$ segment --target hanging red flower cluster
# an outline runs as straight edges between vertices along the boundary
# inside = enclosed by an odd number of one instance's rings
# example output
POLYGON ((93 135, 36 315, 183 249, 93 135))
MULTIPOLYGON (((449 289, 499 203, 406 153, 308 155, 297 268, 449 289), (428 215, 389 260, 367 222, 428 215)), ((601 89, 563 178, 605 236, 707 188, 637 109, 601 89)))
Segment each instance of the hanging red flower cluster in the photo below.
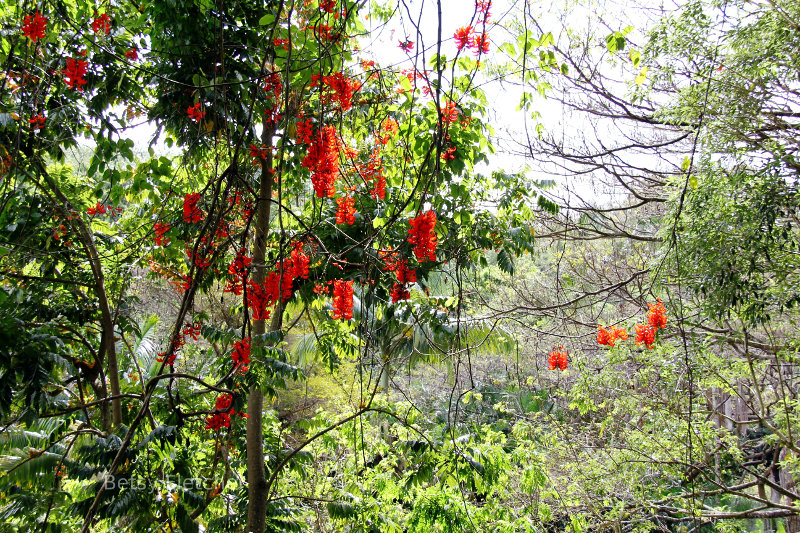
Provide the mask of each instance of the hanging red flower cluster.
POLYGON ((353 281, 334 280, 333 295, 333 300, 332 304, 333 310, 332 318, 347 320, 352 319, 353 315, 353 281))
POLYGON ((332 197, 335 192, 334 185, 338 176, 340 144, 334 126, 325 126, 316 135, 301 165, 309 169, 313 173, 311 177, 316 196, 321 198, 325 196, 332 197))
POLYGON ((344 196, 336 199, 337 206, 336 219, 336 224, 342 224, 346 223, 349 225, 353 225, 355 221, 355 198, 348 196, 344 196))
POLYGON ((447 102, 445 106, 440 109, 442 117, 442 124, 445 129, 450 125, 455 123, 458 119, 458 111, 454 102, 447 102))
POLYGON ((138 51, 136 47, 130 49, 125 52, 125 56, 128 60, 133 61, 137 61, 139 57, 138 55, 138 51))
POLYGON ((307 279, 309 278, 309 272, 310 260, 309 256, 304 253, 303 244, 302 242, 296 242, 290 256, 293 269, 293 277, 307 279))
POLYGON ((566 370, 568 363, 568 352, 564 350, 563 346, 557 346, 559 347, 554 347, 553 351, 550 352, 548 361, 550 370, 560 369, 561 371, 566 370))
POLYGON ((638 345, 644 344, 648 349, 652 348, 654 343, 657 330, 645 324, 636 324, 635 328, 636 334, 635 343, 638 345))
POLYGON ((68 88, 82 90, 82 86, 88 83, 84 78, 87 71, 87 60, 68 58, 66 60, 66 66, 63 72, 66 84, 68 88))
POLYGON ((313 131, 313 123, 312 119, 308 119, 304 121, 299 120, 297 121, 296 138, 297 142, 301 144, 310 144, 312 139, 313 131))
POLYGON ((281 98, 283 90, 283 85, 280 74, 276 72, 268 75, 265 79, 265 83, 263 89, 269 95, 277 101, 279 101, 281 98))
POLYGON ((154 226, 155 235, 154 240, 155 244, 159 246, 166 246, 169 242, 169 238, 165 238, 164 236, 172 227, 167 223, 157 222, 154 226))
POLYGON ((352 106, 352 97, 361 87, 361 83, 355 80, 350 79, 341 72, 336 72, 332 74, 323 76, 319 74, 312 75, 311 87, 319 85, 322 89, 321 99, 324 104, 335 102, 341 111, 348 111, 352 106))
POLYGON ((415 270, 408 267, 406 260, 394 260, 390 255, 384 258, 387 265, 384 269, 394 271, 396 276, 397 281, 393 284, 391 292, 392 303, 395 303, 401 300, 406 300, 410 298, 410 293, 408 289, 408 285, 415 283, 417 279, 415 270))
POLYGON ((185 345, 185 340, 187 336, 191 337, 194 340, 198 340, 200 335, 202 326, 200 322, 185 325, 181 332, 171 343, 171 349, 166 352, 159 353, 156 359, 157 362, 166 362, 167 365, 172 366, 177 356, 178 350, 185 345), (171 354, 167 357, 167 353, 171 354))
POLYGON ((436 223, 436 215, 434 211, 430 210, 414 218, 409 221, 411 227, 408 240, 414 247, 414 254, 418 261, 423 262, 427 260, 434 261, 436 260, 437 237, 434 231, 436 223))
POLYGON ((649 307, 647 318, 648 324, 655 329, 661 329, 666 327, 667 322, 666 309, 660 298, 655 304, 648 304, 648 309, 649 307))
POLYGON ((628 333, 624 328, 612 326, 607 330, 602 326, 598 324, 597 340, 598 344, 614 347, 617 340, 628 340, 628 333))
POLYGON ((91 26, 94 33, 102 33, 107 35, 110 31, 111 27, 111 20, 110 16, 106 13, 98 16, 95 16, 91 26))
POLYGON ((23 19, 22 32, 23 36, 30 38, 35 43, 46 37, 46 28, 48 17, 41 16, 38 10, 32 15, 26 15, 23 19))
POLYGON ((236 295, 241 295, 244 287, 243 284, 249 268, 253 259, 246 255, 246 248, 243 248, 238 251, 234 260, 229 266, 227 273, 234 277, 232 280, 228 280, 224 292, 230 292, 236 295))
POLYGON ((644 344, 649 350, 653 346, 658 329, 662 329, 666 327, 667 322, 666 309, 660 298, 655 304, 648 304, 647 324, 636 324, 636 345, 644 344))
POLYGON ((188 106, 187 111, 188 116, 194 121, 199 123, 201 119, 205 117, 205 111, 201 110, 201 105, 199 102, 189 107, 188 106))
POLYGON ((308 279, 310 259, 303 251, 302 243, 296 243, 290 257, 286 260, 277 262, 276 269, 267 273, 263 284, 255 283, 252 279, 248 282, 247 291, 248 306, 251 310, 254 320, 264 320, 269 319, 272 306, 276 304, 279 296, 284 302, 291 298, 293 291, 293 284, 295 279, 300 278, 308 279))
POLYGON ((189 193, 184 196, 183 211, 183 221, 190 223, 198 223, 203 219, 204 215, 203 211, 197 206, 201 197, 201 193, 189 193))
POLYGON ((231 408, 233 399, 232 395, 226 393, 219 396, 216 401, 215 410, 220 411, 208 417, 207 420, 206 429, 217 431, 223 428, 229 428, 230 426, 232 416, 239 415, 243 417, 248 416, 243 413, 238 412, 231 408))
POLYGON ((234 343, 231 355, 234 366, 238 373, 246 373, 249 369, 251 350, 251 339, 248 337, 234 343))

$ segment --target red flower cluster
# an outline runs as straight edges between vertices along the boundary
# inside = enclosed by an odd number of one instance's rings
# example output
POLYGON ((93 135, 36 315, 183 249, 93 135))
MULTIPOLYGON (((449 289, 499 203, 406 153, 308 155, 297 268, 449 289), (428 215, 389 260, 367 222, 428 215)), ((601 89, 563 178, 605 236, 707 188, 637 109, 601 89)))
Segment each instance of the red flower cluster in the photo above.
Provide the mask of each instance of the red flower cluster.
POLYGON ((139 56, 138 57, 138 53, 137 48, 134 47, 125 52, 125 56, 128 60, 133 61, 137 61, 139 56))
POLYGON ((33 129, 42 129, 46 120, 45 116, 41 114, 37 114, 27 121, 32 125, 33 129))
POLYGON ((269 74, 266 78, 265 77, 263 90, 269 94, 278 102, 281 98, 283 90, 283 85, 280 74, 278 72, 269 74))
POLYGON ((397 282, 394 283, 391 291, 391 295, 393 303, 410 298, 410 293, 408 289, 408 285, 417 282, 416 271, 408 267, 406 260, 399 260, 397 254, 382 254, 386 265, 383 270, 395 271, 397 282))
POLYGON ((26 15, 23 19, 22 32, 24 36, 30 38, 35 43, 46 37, 46 29, 48 18, 41 15, 38 10, 32 15, 26 15))
POLYGON ((166 246, 169 242, 169 238, 165 238, 164 236, 172 227, 167 223, 157 222, 154 226, 155 235, 154 240, 155 244, 159 246, 166 246))
POLYGON ((86 60, 76 60, 72 58, 66 58, 66 67, 63 72, 66 84, 68 88, 82 90, 82 86, 88 83, 84 78, 87 71, 87 64, 86 60))
POLYGON ((293 277, 298 278, 308 279, 309 275, 310 258, 304 252, 302 242, 296 242, 290 256, 293 269, 293 277))
POLYGON ((347 77, 341 72, 337 72, 330 75, 321 76, 319 73, 312 76, 311 88, 319 84, 323 88, 323 92, 321 96, 323 103, 336 102, 342 111, 348 111, 352 106, 352 95, 360 89, 361 83, 347 77))
POLYGON ((471 25, 469 26, 458 29, 454 35, 456 42, 457 50, 461 50, 468 45, 471 39, 471 36, 473 29, 471 25))
POLYGON ((612 326, 607 330, 602 326, 598 325, 597 340, 598 344, 602 345, 606 345, 610 347, 614 347, 617 340, 628 340, 628 333, 624 328, 612 326))
POLYGON ((472 26, 459 28, 454 35, 456 42, 457 49, 461 50, 465 47, 472 50, 476 57, 489 52, 490 41, 487 34, 484 32, 480 34, 474 33, 472 26))
POLYGON ((215 408, 218 412, 207 418, 206 429, 217 431, 223 428, 230 428, 231 416, 238 414, 243 417, 247 416, 232 409, 233 396, 227 393, 219 396, 216 401, 215 408))
POLYGON ((251 342, 250 338, 245 338, 234 343, 231 355, 234 366, 239 373, 246 373, 249 369, 251 350, 251 342))
POLYGON ((445 128, 450 125, 455 123, 458 119, 458 111, 454 102, 447 102, 445 106, 440 109, 442 117, 441 122, 445 128))
POLYGON ((336 224, 342 224, 346 223, 349 225, 353 225, 355 221, 355 199, 349 196, 344 196, 336 199, 337 206, 336 219, 336 224))
POLYGON ((660 298, 655 304, 648 304, 648 309, 649 307, 647 318, 648 324, 655 329, 662 329, 666 327, 667 322, 666 309, 660 298))
POLYGON ((348 320, 353 318, 353 281, 334 280, 333 297, 333 313, 332 318, 348 320))
POLYGON ((199 102, 189 107, 188 106, 187 111, 188 116, 194 121, 199 123, 201 119, 205 117, 205 111, 201 110, 201 105, 199 102))
POLYGON ((110 16, 106 13, 95 17, 91 25, 92 29, 94 33, 103 33, 107 35, 110 31, 111 27, 111 20, 110 16))
POLYGON ((312 119, 308 119, 304 121, 297 120, 296 139, 298 143, 305 144, 310 144, 312 139, 313 131, 313 123, 312 119))
POLYGON ((319 9, 325 12, 329 13, 333 13, 335 9, 336 5, 336 0, 321 0, 319 4, 319 9))
POLYGON ((408 240, 414 247, 414 254, 418 261, 423 262, 427 260, 435 261, 436 257, 437 237, 434 231, 436 223, 436 215, 434 211, 430 210, 414 218, 409 221, 411 227, 408 240))
POLYGON ((301 164, 312 172, 311 178, 316 195, 321 198, 325 196, 332 197, 335 192, 334 185, 338 176, 340 144, 334 126, 325 126, 315 136, 306 156, 301 164))
POLYGON ((382 123, 379 132, 377 136, 377 140, 381 145, 386 145, 393 136, 399 132, 399 127, 398 122, 391 118, 386 118, 382 123))
POLYGON ((414 47, 414 42, 409 40, 405 40, 407 41, 399 41, 399 46, 402 50, 406 52, 410 52, 414 47))
POLYGON ((201 197, 201 193, 189 193, 184 196, 183 211, 183 221, 190 223, 198 223, 203 219, 204 213, 197 205, 201 197))
POLYGON ((279 297, 284 301, 292 297, 294 280, 298 278, 308 279, 310 259, 303 251, 302 243, 296 243, 294 248, 289 258, 276 264, 276 270, 267 273, 263 284, 255 283, 252 279, 248 282, 247 291, 248 306, 252 312, 254 320, 265 320, 269 318, 271 313, 271 307, 277 302, 279 297))
POLYGON ((557 368, 561 370, 566 370, 568 362, 568 352, 563 349, 563 346, 558 346, 553 349, 549 354, 549 366, 550 370, 554 370, 557 368))
POLYGON ((654 343, 657 330, 645 324, 636 324, 635 328, 636 330, 636 336, 635 343, 638 345, 644 344, 648 349, 651 349, 654 343))
POLYGON ((636 345, 644 344, 649 350, 655 342, 656 332, 660 329, 665 328, 667 323, 666 310, 660 298, 655 304, 648 304, 647 324, 636 324, 636 345))
POLYGON ((262 161, 266 160, 268 153, 268 149, 262 145, 263 146, 259 147, 253 144, 250 144, 249 149, 249 154, 252 159, 255 166, 259 166, 262 161))
POLYGON ((107 211, 107 207, 101 203, 97 203, 95 207, 93 207, 87 208, 87 213, 88 215, 93 216, 97 214, 105 214, 107 211))
POLYGON ((243 291, 243 283, 247 273, 248 269, 253 259, 246 255, 246 249, 243 248, 238 251, 234 260, 229 266, 228 273, 234 277, 234 279, 227 282, 224 292, 230 292, 236 295, 241 295, 243 291))

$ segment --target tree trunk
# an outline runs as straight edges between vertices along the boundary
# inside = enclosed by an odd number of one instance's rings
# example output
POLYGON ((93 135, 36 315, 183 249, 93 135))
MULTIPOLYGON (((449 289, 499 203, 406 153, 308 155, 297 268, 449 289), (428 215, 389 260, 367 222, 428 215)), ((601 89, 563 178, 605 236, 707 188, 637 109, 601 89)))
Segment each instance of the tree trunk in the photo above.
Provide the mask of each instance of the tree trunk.
MULTIPOLYGON (((267 485, 265 471, 263 447, 263 393, 257 384, 249 390, 247 406, 246 444, 248 493, 248 512, 247 531, 251 533, 263 533, 265 529, 266 508, 268 496, 266 492, 267 485)), ((265 258, 266 254, 266 240, 269 232, 272 190, 273 186, 272 130, 265 127, 262 137, 262 142, 266 147, 266 157, 262 158, 260 188, 257 206, 253 258, 253 270, 252 279, 254 283, 264 284, 266 272, 265 258)), ((258 337, 266 332, 266 322, 262 319, 253 321, 253 347, 257 348, 263 341, 258 337)), ((280 313, 280 305, 274 312, 280 313)))

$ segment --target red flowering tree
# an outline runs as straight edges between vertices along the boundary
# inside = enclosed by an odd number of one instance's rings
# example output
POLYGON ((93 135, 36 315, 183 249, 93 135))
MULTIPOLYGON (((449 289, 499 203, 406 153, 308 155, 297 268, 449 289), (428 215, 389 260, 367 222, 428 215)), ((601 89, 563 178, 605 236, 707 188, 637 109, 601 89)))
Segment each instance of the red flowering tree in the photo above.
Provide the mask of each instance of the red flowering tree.
MULTIPOLYGON (((334 337, 327 357, 333 366, 343 346, 375 374, 395 352, 389 343, 374 351, 361 324, 376 315, 448 326, 461 317, 462 303, 426 291, 430 278, 486 261, 484 251, 496 249, 506 270, 513 269, 512 255, 530 247, 530 231, 518 231, 506 239, 504 228, 526 224, 508 205, 500 212, 474 208, 491 197, 491 181, 472 173, 488 147, 483 122, 485 100, 472 81, 479 63, 457 55, 465 45, 479 58, 492 51, 485 31, 488 2, 475 7, 482 27, 434 57, 434 71, 423 70, 417 60, 423 42, 401 41, 409 61, 400 72, 361 50, 356 36, 365 32, 360 4, 348 0, 294 4, 234 2, 219 9, 185 0, 171 6, 160 2, 102 8, 103 14, 77 6, 67 12, 34 11, 7 16, 6 27, 16 29, 2 82, 3 108, 12 111, 0 130, 4 210, 0 215, 12 249, 2 266, 12 283, 1 293, 3 334, 15 341, 0 364, 6 370, 22 357, 26 374, 2 374, 3 415, 80 417, 81 430, 66 424, 57 438, 84 450, 77 437, 95 439, 108 461, 94 465, 108 480, 143 479, 164 466, 147 454, 155 438, 205 449, 174 468, 194 476, 212 476, 222 463, 246 473, 246 485, 230 479, 201 496, 188 492, 165 514, 185 528, 200 516, 222 520, 228 511, 216 498, 221 492, 242 496, 237 518, 249 531, 264 532, 280 499, 276 482, 303 445, 284 454, 280 436, 264 425, 264 395, 277 395, 284 380, 300 377, 279 346, 284 331, 295 326, 334 337), (142 335, 131 280, 146 270, 170 288, 173 313, 163 319, 163 339, 147 365, 137 356, 134 339, 142 335), (147 120, 177 157, 134 151, 126 130, 147 120), (90 155, 76 168, 58 163, 87 137, 90 155), (35 327, 24 335, 10 303, 23 301, 14 312, 35 327), (291 305, 305 310, 301 317, 284 324, 291 305), (195 364, 208 351, 215 353, 209 365, 195 364), (33 339, 47 349, 26 349, 33 339)), ((144 528, 158 504, 110 482, 82 486, 90 495, 74 505, 84 518, 64 520, 67 525, 87 532, 99 521, 115 522, 120 514, 144 528)), ((366 389, 351 417, 370 411, 376 389, 366 389)), ((66 470, 79 484, 87 476, 66 470)))

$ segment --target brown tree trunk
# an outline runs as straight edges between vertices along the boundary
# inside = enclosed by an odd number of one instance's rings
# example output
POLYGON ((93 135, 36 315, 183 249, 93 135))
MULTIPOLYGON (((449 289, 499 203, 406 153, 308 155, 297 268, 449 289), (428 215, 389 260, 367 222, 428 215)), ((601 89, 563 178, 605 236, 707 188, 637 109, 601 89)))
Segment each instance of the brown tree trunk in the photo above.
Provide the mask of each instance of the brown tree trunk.
MULTIPOLYGON (((266 508, 268 496, 266 492, 267 485, 265 471, 263 447, 263 425, 262 421, 263 405, 263 393, 257 384, 250 388, 247 405, 246 446, 247 457, 248 511, 247 531, 251 533, 263 533, 265 529, 266 508)), ((272 190, 273 184, 272 131, 266 127, 261 139, 266 148, 266 155, 261 164, 261 180, 257 206, 253 258, 253 270, 252 279, 254 283, 263 284, 265 279, 266 271, 265 259, 266 255, 266 240, 269 232, 272 190)), ((257 348, 263 341, 258 337, 266 332, 266 320, 253 320, 253 347, 257 348)), ((280 313, 280 306, 276 307, 275 313, 280 313)))

